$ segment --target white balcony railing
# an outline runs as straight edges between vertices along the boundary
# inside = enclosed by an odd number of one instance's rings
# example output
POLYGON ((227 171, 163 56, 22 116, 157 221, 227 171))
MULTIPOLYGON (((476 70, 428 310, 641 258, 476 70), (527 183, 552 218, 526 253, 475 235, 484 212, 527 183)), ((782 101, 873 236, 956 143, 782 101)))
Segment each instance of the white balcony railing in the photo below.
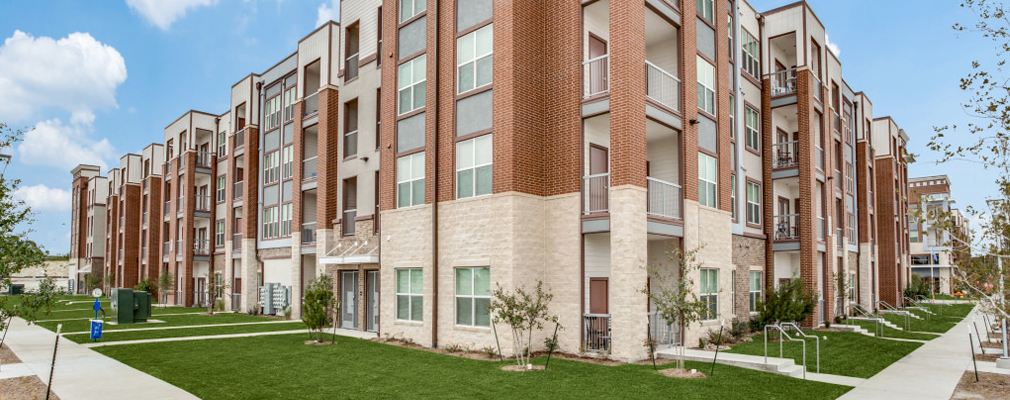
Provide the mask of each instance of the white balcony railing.
POLYGON ((233 236, 232 243, 233 247, 232 245, 233 250, 238 251, 242 250, 241 249, 242 234, 240 233, 234 233, 233 236))
POLYGON ((646 60, 646 82, 647 96, 652 99, 675 111, 680 111, 681 83, 675 76, 646 60))
POLYGON ((814 96, 818 101, 822 101, 823 88, 820 79, 815 76, 814 75, 812 85, 813 83, 813 89, 814 96))
POLYGON ((800 231, 799 214, 786 214, 782 215, 774 215, 774 240, 794 240, 799 239, 800 231))
POLYGON ((680 341, 679 326, 673 321, 668 321, 663 318, 658 313, 653 311, 648 313, 650 327, 651 331, 649 336, 655 341, 657 346, 667 346, 671 345, 676 346, 680 346, 680 341))
POLYGON ((212 164, 212 152, 197 151, 196 154, 196 166, 201 167, 210 168, 212 164))
POLYGON ((822 217, 818 217, 817 220, 817 238, 822 241, 824 241, 826 228, 825 219, 822 217))
POLYGON ((673 183, 667 182, 651 177, 647 177, 648 193, 648 205, 647 210, 648 214, 669 218, 682 219, 682 207, 683 191, 681 186, 673 183))
POLYGON ((211 196, 207 195, 197 195, 195 201, 196 199, 196 206, 195 211, 202 212, 210 212, 212 203, 211 196))
POLYGON ((233 198, 235 199, 239 199, 243 198, 244 190, 243 192, 244 184, 243 186, 244 181, 239 181, 234 183, 233 192, 233 198))
POLYGON ((316 222, 311 222, 307 223, 303 223, 302 226, 301 240, 303 245, 313 244, 316 243, 316 222))
POLYGON ((319 112, 318 92, 304 97, 303 104, 303 116, 307 116, 315 114, 319 112))
POLYGON ((797 89, 796 78, 796 68, 791 68, 791 69, 775 72, 771 74, 771 94, 773 97, 795 93, 797 89))
POLYGON ((816 156, 815 154, 816 160, 816 166, 823 171, 824 169, 824 149, 818 146, 815 146, 816 152, 816 156))
POLYGON ((196 256, 208 256, 210 253, 210 241, 207 239, 195 239, 193 246, 193 254, 196 256))
POLYGON ((318 158, 316 155, 312 157, 308 158, 303 161, 303 180, 307 180, 316 179, 318 171, 317 166, 317 162, 318 158))
POLYGON ((799 165, 799 150, 798 141, 794 140, 795 141, 782 142, 773 144, 773 168, 784 168, 795 167, 799 165))
POLYGON ((244 132, 242 131, 238 131, 234 136, 234 148, 237 149, 243 146, 244 144, 244 132))
POLYGON ((604 352, 609 351, 611 344, 611 339, 610 314, 584 314, 584 324, 585 328, 584 335, 585 350, 595 352, 604 352))
POLYGON ((344 236, 353 236, 355 233, 355 227, 356 209, 351 209, 343 211, 342 228, 342 232, 344 236))
POLYGON ((607 92, 609 89, 609 53, 583 62, 583 80, 584 90, 583 97, 588 97, 607 92))
POLYGON ((583 210, 585 214, 609 211, 609 173, 585 176, 582 183, 583 203, 583 210))

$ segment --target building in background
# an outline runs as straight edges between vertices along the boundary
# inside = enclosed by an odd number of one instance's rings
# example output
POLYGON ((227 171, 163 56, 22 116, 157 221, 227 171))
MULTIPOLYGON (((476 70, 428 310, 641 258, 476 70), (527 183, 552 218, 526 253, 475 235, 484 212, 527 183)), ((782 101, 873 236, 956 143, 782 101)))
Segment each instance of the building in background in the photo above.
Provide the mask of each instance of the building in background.
POLYGON ((945 175, 912 178, 908 179, 908 212, 907 219, 909 234, 910 273, 929 280, 933 293, 951 294, 952 285, 951 276, 958 267, 954 247, 965 248, 964 243, 969 241, 968 230, 968 221, 954 205, 956 200, 952 197, 951 182, 945 175), (955 226, 950 230, 936 226, 933 222, 948 214, 955 226), (921 210, 923 218, 917 218, 914 214, 921 210))
POLYGON ((80 164, 71 171, 73 178, 72 190, 71 225, 70 275, 72 292, 79 293, 84 293, 82 286, 87 275, 104 267, 106 228, 106 203, 109 189, 107 178, 100 175, 100 167, 92 165, 80 164))
POLYGON ((873 149, 875 153, 874 168, 876 183, 875 193, 878 241, 877 246, 877 259, 879 296, 877 301, 886 303, 891 307, 899 307, 903 301, 903 291, 908 282, 909 273, 909 248, 907 206, 908 202, 907 163, 908 154, 906 148, 909 138, 903 129, 899 128, 895 121, 889 117, 882 117, 873 120, 871 132, 873 149))

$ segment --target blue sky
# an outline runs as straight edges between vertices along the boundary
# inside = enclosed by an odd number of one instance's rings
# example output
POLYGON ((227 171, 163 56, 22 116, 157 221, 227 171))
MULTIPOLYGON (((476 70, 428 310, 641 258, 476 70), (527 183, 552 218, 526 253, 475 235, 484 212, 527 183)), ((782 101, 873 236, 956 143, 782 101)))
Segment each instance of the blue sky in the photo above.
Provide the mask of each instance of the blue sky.
MULTIPOLYGON (((70 168, 83 161, 114 168, 123 153, 140 151, 145 145, 162 140, 164 127, 191 108, 219 114, 227 109, 230 86, 250 72, 261 72, 295 50, 297 40, 313 30, 321 20, 338 19, 335 0, 118 0, 87 2, 69 1, 4 1, 0 10, 0 121, 16 127, 36 127, 13 152, 14 160, 5 174, 23 179, 21 194, 37 213, 31 237, 53 252, 66 252, 69 247, 70 168)), ((959 105, 965 98, 956 85, 975 59, 990 60, 994 53, 992 44, 972 34, 957 34, 950 28, 954 22, 971 23, 974 16, 951 1, 871 0, 826 1, 814 0, 809 2, 827 29, 831 43, 836 44, 846 80, 854 90, 866 92, 873 103, 876 116, 891 115, 912 138, 909 149, 920 156, 909 175, 949 174, 959 205, 978 204, 994 189, 991 179, 978 179, 978 165, 965 163, 936 166, 929 161, 937 159, 924 148, 935 126, 968 122, 959 105)), ((754 0, 751 4, 760 12, 792 2, 779 0, 754 0)))

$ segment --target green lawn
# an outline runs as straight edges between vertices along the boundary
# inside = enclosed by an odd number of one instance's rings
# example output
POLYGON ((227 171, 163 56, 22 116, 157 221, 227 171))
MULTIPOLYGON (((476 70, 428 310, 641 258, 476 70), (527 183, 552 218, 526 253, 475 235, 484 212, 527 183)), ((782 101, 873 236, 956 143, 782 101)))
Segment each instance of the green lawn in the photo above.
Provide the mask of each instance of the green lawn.
MULTIPOLYGON (((94 349, 177 386, 201 398, 226 399, 270 398, 325 399, 352 397, 361 398, 509 398, 583 398, 774 399, 835 399, 852 388, 792 378, 717 364, 714 376, 702 379, 679 379, 662 376, 649 366, 635 365, 607 366, 552 358, 549 371, 522 373, 501 371, 499 362, 474 360, 393 346, 360 339, 340 337, 337 346, 305 346, 306 335, 279 335, 258 337, 110 346, 94 349)), ((709 364, 688 362, 686 366, 708 372, 709 364)), ((535 364, 544 364, 545 357, 534 359, 535 364)))
MULTIPOLYGON (((867 378, 872 376, 919 347, 922 343, 896 341, 866 336, 858 333, 848 332, 814 331, 820 339, 820 357, 821 373, 867 378)), ((763 334, 753 336, 753 342, 735 344, 728 352, 764 356, 763 334)), ((803 364, 803 344, 796 342, 784 342, 784 356, 795 360, 797 365, 803 364)), ((808 372, 816 372, 815 346, 813 339, 808 339, 807 352, 808 372)), ((779 357, 779 343, 768 342, 768 356, 779 357)), ((770 335, 777 338, 775 334, 770 335)))
MULTIPOLYGON (((163 316, 155 316, 151 318, 163 321, 163 323, 146 323, 118 325, 106 324, 102 330, 110 331, 119 329, 174 326, 222 324, 241 322, 251 322, 274 321, 278 319, 235 313, 220 313, 212 316, 195 314, 163 316)), ((38 325, 55 332, 57 324, 63 324, 63 332, 81 332, 90 330, 90 322, 87 318, 69 321, 40 321, 38 325)))
MULTIPOLYGON (((161 338, 166 338, 243 333, 283 331, 301 329, 306 329, 305 323, 299 321, 288 321, 290 322, 247 325, 219 326, 177 329, 147 329, 140 331, 114 332, 103 332, 102 342, 107 342, 161 338)), ((64 336, 77 343, 89 343, 94 341, 86 334, 74 334, 64 336)))
MULTIPOLYGON (((956 304, 954 305, 927 305, 925 306, 935 314, 927 316, 925 312, 918 310, 907 310, 916 315, 922 319, 909 318, 911 331, 924 332, 945 333, 962 320, 970 313, 974 306, 970 304, 956 304), (941 306, 943 315, 939 315, 941 306)), ((905 327, 905 317, 900 315, 888 314, 882 314, 885 319, 900 327, 905 327)))
MULTIPOLYGON (((897 330, 883 325, 884 333, 884 338, 896 338, 920 340, 926 340, 926 341, 934 339, 939 336, 925 333, 909 332, 901 330, 897 330)), ((858 320, 860 321, 851 321, 856 324, 857 324, 871 333, 875 333, 877 329, 875 322, 858 320)))

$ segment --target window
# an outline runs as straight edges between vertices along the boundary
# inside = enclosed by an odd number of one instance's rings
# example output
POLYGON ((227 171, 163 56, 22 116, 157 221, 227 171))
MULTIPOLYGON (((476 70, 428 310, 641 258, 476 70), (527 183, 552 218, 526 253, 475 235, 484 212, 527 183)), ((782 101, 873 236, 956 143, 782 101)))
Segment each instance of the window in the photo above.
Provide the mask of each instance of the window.
POLYGON ((296 88, 292 87, 285 91, 283 95, 283 121, 286 122, 292 120, 294 117, 294 105, 296 92, 296 88))
POLYGON ((731 179, 730 183, 731 187, 731 217, 735 223, 737 220, 737 216, 736 193, 737 192, 736 185, 736 175, 732 173, 730 177, 731 179))
POLYGON ((423 321, 423 277, 421 268, 402 268, 396 270, 396 294, 397 306, 396 319, 408 321, 423 321))
POLYGON ((359 64, 359 42, 360 24, 357 22, 348 27, 345 32, 345 52, 346 56, 344 70, 344 81, 346 82, 354 79, 358 76, 359 64))
POLYGON ((460 142, 456 146, 456 177, 457 195, 458 199, 491 194, 492 192, 492 135, 485 135, 480 137, 460 142))
POLYGON ((282 154, 282 179, 288 179, 292 178, 293 174, 293 146, 288 146, 283 149, 282 154))
POLYGON ((760 184, 748 181, 747 184, 747 223, 749 224, 760 225, 761 221, 761 191, 760 184))
POLYGON ((227 136, 226 132, 222 132, 218 134, 218 151, 217 153, 218 157, 223 157, 226 155, 227 149, 226 145, 227 141, 227 136))
POLYGON ((216 192, 216 201, 221 202, 225 201, 226 193, 225 195, 226 185, 226 177, 223 175, 217 177, 216 192))
POLYGON ((425 105, 426 71, 426 55, 422 55, 400 65, 398 69, 398 92, 399 116, 422 107, 425 105))
POLYGON ((287 203, 280 207, 280 236, 290 236, 292 227, 292 203, 287 203))
POLYGON ((278 161, 279 152, 275 151, 264 155, 264 184, 269 184, 276 183, 279 179, 279 166, 278 161))
MULTIPOLYGON (((382 101, 381 88, 377 88, 376 93, 376 115, 375 138, 375 149, 379 150, 381 142, 381 120, 382 116, 381 103, 382 101)), ((381 59, 381 57, 378 58, 381 59)))
POLYGON ((344 118, 344 139, 343 148, 344 158, 345 158, 357 155, 358 145, 358 100, 354 99, 345 103, 344 108, 345 113, 344 118))
POLYGON ((456 268, 456 325, 473 326, 490 327, 490 319, 487 309, 490 302, 490 272, 488 267, 481 268, 456 268))
POLYGON ((856 301, 856 288, 855 284, 856 280, 856 275, 851 273, 849 274, 848 291, 849 301, 856 301))
POLYGON ((704 153, 699 152, 699 204, 705 206, 715 208, 717 205, 716 197, 717 189, 717 164, 715 158, 704 153))
POLYGON ((750 308, 750 312, 758 312, 758 305, 761 300, 762 288, 762 272, 758 271, 750 271, 749 276, 749 286, 750 308))
POLYGON ((733 16, 732 12, 727 15, 728 45, 729 59, 733 60, 735 56, 735 52, 733 37, 734 33, 733 24, 733 16))
POLYGON ((277 95, 267 100, 264 106, 264 131, 268 131, 277 127, 280 125, 281 113, 281 96, 277 95))
POLYGON ((400 17, 399 22, 401 23, 424 11, 426 7, 426 0, 400 0, 400 17))
POLYGON ((741 69, 750 75, 755 78, 760 78, 760 74, 759 53, 760 55, 759 43, 754 37, 745 30, 741 30, 742 36, 741 40, 742 60, 741 69))
POLYGON ((717 318, 718 314, 718 269, 701 268, 700 271, 700 301, 706 304, 706 309, 702 316, 702 320, 713 320, 717 318))
POLYGON ((919 224, 914 216, 908 216, 909 238, 910 243, 919 243, 919 224))
POLYGON ((730 139, 735 139, 735 132, 736 128, 735 121, 735 110, 736 108, 734 95, 731 94, 729 97, 729 113, 730 135, 730 139))
POLYGON ((425 161, 424 152, 421 152, 401 157, 397 159, 397 207, 408 207, 416 205, 424 204, 425 198, 424 188, 425 182, 425 161))
POLYGON ((757 111, 748 106, 745 109, 746 137, 746 144, 747 148, 760 152, 761 147, 760 140, 761 142, 760 129, 760 118, 757 111))
POLYGON ((218 220, 215 224, 215 246, 220 247, 224 246, 225 238, 225 224, 223 220, 218 220))
POLYGON ((263 212, 263 239, 275 238, 279 236, 278 211, 278 206, 265 208, 263 212))
POLYGON ((698 107, 702 110, 707 112, 712 115, 716 115, 715 112, 716 108, 715 103, 715 68, 700 56, 697 56, 697 87, 698 107))
POLYGON ((696 2, 697 12, 700 16, 709 22, 714 24, 714 0, 697 0, 696 2))
POLYGON ((489 25, 457 39, 457 65, 458 93, 462 93, 491 83, 493 76, 493 25, 489 25))

